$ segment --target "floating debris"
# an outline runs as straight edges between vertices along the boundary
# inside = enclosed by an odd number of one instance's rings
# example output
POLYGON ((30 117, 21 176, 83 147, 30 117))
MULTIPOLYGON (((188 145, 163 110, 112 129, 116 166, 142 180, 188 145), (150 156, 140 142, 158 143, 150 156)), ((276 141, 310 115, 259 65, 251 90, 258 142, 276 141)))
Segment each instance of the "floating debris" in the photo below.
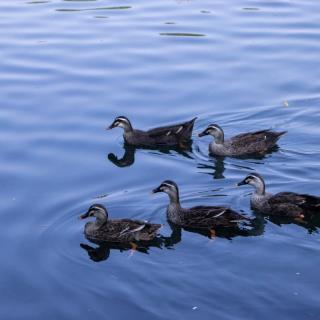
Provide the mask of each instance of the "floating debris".
POLYGON ((286 99, 283 103, 283 104, 285 107, 289 107, 289 104, 287 100, 286 99))

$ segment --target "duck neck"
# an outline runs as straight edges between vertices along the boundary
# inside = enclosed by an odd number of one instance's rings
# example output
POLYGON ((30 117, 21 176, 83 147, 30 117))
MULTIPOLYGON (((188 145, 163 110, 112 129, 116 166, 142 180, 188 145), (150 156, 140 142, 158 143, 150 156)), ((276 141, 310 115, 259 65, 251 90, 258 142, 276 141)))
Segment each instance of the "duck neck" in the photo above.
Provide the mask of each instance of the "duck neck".
POLYGON ((182 210, 179 199, 179 194, 169 194, 170 202, 167 209, 167 219, 173 223, 178 224, 181 222, 180 219, 180 213, 182 210))
POLYGON ((170 206, 179 207, 180 209, 181 205, 180 207, 179 193, 178 192, 176 193, 172 193, 168 194, 170 201, 170 206))
POLYGON ((255 194, 260 196, 264 196, 265 194, 265 185, 264 181, 259 181, 259 183, 255 184, 255 194))
POLYGON ((94 223, 96 229, 98 229, 107 222, 107 217, 103 214, 98 214, 97 216, 96 214, 96 219, 94 223))
POLYGON ((224 133, 223 131, 219 131, 219 133, 218 131, 214 137, 215 143, 218 144, 223 144, 224 142, 224 133))
POLYGON ((126 122, 124 126, 123 125, 124 133, 127 134, 133 131, 133 128, 130 122, 126 122))

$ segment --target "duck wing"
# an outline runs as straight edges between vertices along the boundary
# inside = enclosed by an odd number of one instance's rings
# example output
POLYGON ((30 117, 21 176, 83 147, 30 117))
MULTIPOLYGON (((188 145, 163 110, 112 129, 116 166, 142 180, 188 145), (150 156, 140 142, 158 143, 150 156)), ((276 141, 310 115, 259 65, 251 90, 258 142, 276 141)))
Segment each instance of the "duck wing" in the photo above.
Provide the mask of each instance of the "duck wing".
POLYGON ((146 223, 142 221, 136 220, 125 219, 122 219, 118 220, 108 220, 108 222, 101 226, 96 232, 96 236, 100 237, 98 238, 103 238, 108 241, 113 241, 120 242, 124 239, 130 237, 130 234, 137 232, 141 230, 145 227, 146 223))
POLYGON ((138 239, 142 241, 151 240, 156 236, 157 231, 162 225, 148 223, 144 221, 127 219, 122 219, 120 220, 109 220, 104 224, 89 237, 91 239, 95 239, 103 241, 118 243, 125 243, 137 240, 138 239))
POLYGON ((300 216, 307 213, 320 213, 320 197, 310 195, 306 194, 299 194, 292 192, 281 192, 271 197, 268 201, 272 212, 274 212, 278 214, 282 214, 286 216, 300 216))
POLYGON ((121 225, 120 229, 122 229, 119 235, 122 236, 127 236, 131 234, 137 233, 148 235, 152 235, 156 233, 158 229, 159 229, 163 226, 160 224, 156 224, 148 223, 147 221, 135 220, 127 219, 123 219, 118 221, 118 225, 119 223, 121 225))
POLYGON ((154 138, 167 137, 174 136, 181 137, 184 139, 190 139, 191 137, 192 132, 194 124, 194 123, 197 118, 196 117, 191 120, 186 122, 185 122, 177 124, 159 127, 148 130, 147 133, 150 137, 154 138))
POLYGON ((244 148, 253 153, 256 152, 260 152, 268 149, 274 146, 280 137, 282 135, 286 133, 285 131, 281 132, 275 132, 268 129, 267 130, 263 130, 252 132, 244 133, 237 135, 233 137, 229 140, 231 145, 236 148, 244 148))
POLYGON ((183 215, 182 220, 182 225, 185 227, 195 228, 208 229, 213 228, 217 226, 226 226, 235 225, 238 221, 243 220, 247 220, 249 219, 228 208, 224 207, 206 206, 197 206, 190 209, 183 215))

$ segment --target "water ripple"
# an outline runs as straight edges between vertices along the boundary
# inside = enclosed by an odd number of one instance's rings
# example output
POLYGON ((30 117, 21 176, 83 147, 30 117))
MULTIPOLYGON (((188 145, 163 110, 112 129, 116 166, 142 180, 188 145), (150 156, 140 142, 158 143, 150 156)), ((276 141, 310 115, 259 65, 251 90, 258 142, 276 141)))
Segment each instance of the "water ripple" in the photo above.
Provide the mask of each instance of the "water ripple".
POLYGON ((250 189, 233 187, 249 172, 257 171, 265 176, 268 190, 274 192, 289 190, 315 194, 319 188, 320 156, 319 140, 320 72, 318 60, 320 27, 319 4, 315 1, 261 1, 255 0, 231 1, 143 1, 85 0, 19 1, 0 2, 1 72, 0 76, 1 218, 1 235, 8 243, 2 246, 0 317, 4 319, 61 319, 106 319, 148 318, 157 319, 245 319, 249 318, 316 319, 318 315, 318 294, 319 230, 315 227, 281 223, 265 218, 257 219, 254 232, 248 235, 220 235, 212 241, 202 235, 184 230, 172 230, 166 220, 167 195, 150 196, 150 191, 165 179, 175 180, 180 187, 182 204, 186 207, 205 204, 229 206, 254 218, 249 206, 250 189), (105 204, 112 218, 130 217, 162 223, 165 241, 131 254, 130 249, 92 244, 83 237, 83 222, 76 218, 94 202, 105 204), (107 132, 103 129, 119 114, 128 116, 136 129, 183 121, 198 115, 191 150, 130 150, 123 145, 122 133, 117 130, 107 132), (208 156, 209 138, 199 139, 197 134, 211 122, 220 123, 228 137, 242 132, 266 128, 289 131, 279 142, 279 150, 260 159, 214 158, 208 156))

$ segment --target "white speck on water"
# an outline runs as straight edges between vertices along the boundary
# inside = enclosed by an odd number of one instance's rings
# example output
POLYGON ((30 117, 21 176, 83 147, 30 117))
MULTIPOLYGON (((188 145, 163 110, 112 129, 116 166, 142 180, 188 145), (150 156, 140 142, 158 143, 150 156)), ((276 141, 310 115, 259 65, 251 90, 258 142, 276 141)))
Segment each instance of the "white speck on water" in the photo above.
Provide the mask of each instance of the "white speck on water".
POLYGON ((296 272, 296 275, 299 276, 302 274, 300 272, 296 272))
POLYGON ((198 309, 199 308, 195 306, 191 309, 194 311, 198 309))

